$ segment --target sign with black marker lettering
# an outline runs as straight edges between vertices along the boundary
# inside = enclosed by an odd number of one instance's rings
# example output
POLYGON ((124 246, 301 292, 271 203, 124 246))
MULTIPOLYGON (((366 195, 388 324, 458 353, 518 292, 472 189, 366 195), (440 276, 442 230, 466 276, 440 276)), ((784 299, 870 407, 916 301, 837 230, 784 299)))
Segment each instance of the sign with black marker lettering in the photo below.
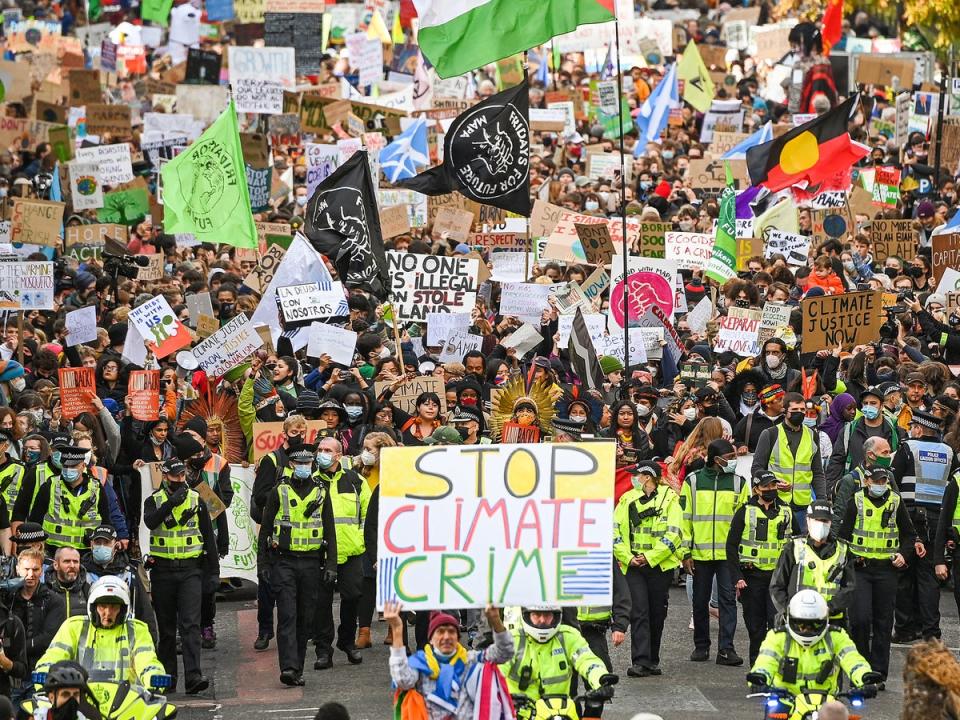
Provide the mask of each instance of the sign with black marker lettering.
POLYGON ((479 262, 475 259, 458 256, 449 257, 408 253, 387 252, 388 268, 392 283, 391 288, 392 304, 402 321, 424 321, 429 313, 444 312, 470 312, 476 303, 477 279, 479 262))

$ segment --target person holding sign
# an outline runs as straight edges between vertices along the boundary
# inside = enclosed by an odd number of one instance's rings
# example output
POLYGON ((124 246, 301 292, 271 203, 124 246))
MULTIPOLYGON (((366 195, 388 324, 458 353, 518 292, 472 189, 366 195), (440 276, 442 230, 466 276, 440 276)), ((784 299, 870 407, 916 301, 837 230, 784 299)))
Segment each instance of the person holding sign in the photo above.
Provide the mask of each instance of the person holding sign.
POLYGON ((626 673, 631 677, 643 677, 663 674, 660 665, 660 648, 674 569, 680 565, 682 511, 677 493, 664 483, 660 464, 654 460, 640 461, 631 472, 632 489, 622 495, 615 510, 614 552, 621 573, 625 575, 631 598, 631 666, 626 673))
MULTIPOLYGON (((419 704, 420 716, 435 720, 454 718, 458 720, 473 720, 475 713, 474 699, 463 688, 464 681, 475 672, 484 671, 484 675, 480 682, 484 687, 498 689, 501 683, 484 681, 488 674, 477 665, 490 664, 497 673, 496 665, 508 662, 514 657, 514 639, 505 628, 498 609, 492 606, 486 607, 485 614, 493 633, 493 644, 482 650, 467 650, 460 642, 460 625, 456 618, 444 612, 436 612, 429 619, 428 642, 423 649, 408 658, 403 639, 403 620, 401 616, 401 603, 389 600, 384 607, 384 617, 390 628, 392 640, 389 663, 391 678, 397 689, 396 702, 399 717, 406 717, 407 708, 415 708, 419 704)), ((506 698, 501 698, 503 704, 507 705, 506 698)))
POLYGON ((271 560, 271 578, 277 594, 278 618, 278 649, 281 682, 286 685, 304 686, 303 671, 307 642, 312 636, 323 568, 332 568, 336 562, 337 546, 333 512, 327 485, 314 479, 313 464, 315 449, 314 445, 301 445, 287 453, 288 466, 291 472, 286 481, 275 486, 267 496, 263 517, 263 536, 267 537, 271 560))

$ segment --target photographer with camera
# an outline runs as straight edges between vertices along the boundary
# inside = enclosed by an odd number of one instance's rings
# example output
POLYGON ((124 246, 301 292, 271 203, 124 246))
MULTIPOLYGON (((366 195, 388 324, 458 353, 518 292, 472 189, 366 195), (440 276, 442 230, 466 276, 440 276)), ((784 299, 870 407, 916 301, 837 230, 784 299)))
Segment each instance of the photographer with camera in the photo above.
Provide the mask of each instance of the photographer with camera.
POLYGON ((955 311, 947 315, 946 311, 947 299, 943 294, 934 292, 928 295, 922 305, 912 293, 904 295, 903 300, 909 303, 909 307, 920 327, 921 347, 925 354, 931 359, 950 364, 960 363, 960 314, 955 311))

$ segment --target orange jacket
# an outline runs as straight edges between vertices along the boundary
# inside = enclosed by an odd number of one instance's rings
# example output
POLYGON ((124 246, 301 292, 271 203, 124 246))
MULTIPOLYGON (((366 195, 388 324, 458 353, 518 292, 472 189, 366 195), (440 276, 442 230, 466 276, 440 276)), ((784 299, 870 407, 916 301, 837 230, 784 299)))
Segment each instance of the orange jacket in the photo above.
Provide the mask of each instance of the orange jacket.
POLYGON ((827 295, 839 295, 844 293, 844 286, 840 278, 833 271, 825 278, 821 278, 817 276, 816 272, 812 272, 808 277, 808 287, 821 287, 827 295))

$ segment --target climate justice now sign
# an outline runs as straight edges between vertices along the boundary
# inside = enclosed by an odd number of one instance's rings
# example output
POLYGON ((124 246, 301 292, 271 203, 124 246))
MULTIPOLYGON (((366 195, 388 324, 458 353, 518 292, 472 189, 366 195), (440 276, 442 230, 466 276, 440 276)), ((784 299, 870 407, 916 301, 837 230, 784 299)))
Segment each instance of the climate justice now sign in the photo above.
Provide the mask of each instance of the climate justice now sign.
POLYGON ((548 603, 569 606, 611 604, 612 587, 613 485, 616 446, 611 441, 586 444, 501 445, 383 448, 381 459, 377 606, 396 598, 408 609, 464 608, 548 603))

